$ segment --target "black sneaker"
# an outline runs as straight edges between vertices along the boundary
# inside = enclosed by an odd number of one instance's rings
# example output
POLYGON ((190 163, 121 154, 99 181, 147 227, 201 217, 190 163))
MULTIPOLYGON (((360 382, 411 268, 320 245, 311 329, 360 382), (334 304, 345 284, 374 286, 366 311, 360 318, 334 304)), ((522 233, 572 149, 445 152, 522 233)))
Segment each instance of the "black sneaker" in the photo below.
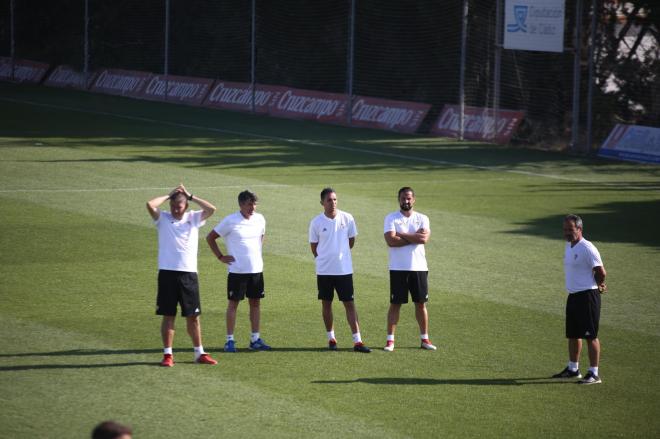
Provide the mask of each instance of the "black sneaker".
POLYGON ((582 376, 579 370, 573 371, 572 371, 567 367, 562 371, 552 376, 552 378, 575 378, 579 379, 583 377, 582 376))
POLYGON ((358 343, 354 344, 354 351, 364 353, 370 353, 371 351, 367 346, 360 342, 361 343, 358 343))
POLYGON ((589 371, 585 376, 584 378, 578 381, 578 384, 583 384, 587 385, 594 384, 598 384, 602 383, 600 377, 594 374, 592 373, 594 372, 589 371))
POLYGON ((337 348, 337 343, 335 339, 331 339, 333 340, 329 340, 328 345, 328 349, 334 351, 335 351, 339 348, 337 348))

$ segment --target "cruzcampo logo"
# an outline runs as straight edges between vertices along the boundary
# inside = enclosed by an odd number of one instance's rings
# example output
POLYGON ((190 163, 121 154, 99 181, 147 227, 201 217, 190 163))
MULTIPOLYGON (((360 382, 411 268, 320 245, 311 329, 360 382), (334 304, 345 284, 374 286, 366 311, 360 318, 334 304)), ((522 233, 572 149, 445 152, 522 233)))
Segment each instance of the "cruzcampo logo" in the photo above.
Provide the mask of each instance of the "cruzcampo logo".
POLYGON ((528 6, 524 5, 514 5, 514 15, 515 23, 511 23, 507 24, 507 32, 527 32, 527 28, 526 21, 528 13, 528 6))

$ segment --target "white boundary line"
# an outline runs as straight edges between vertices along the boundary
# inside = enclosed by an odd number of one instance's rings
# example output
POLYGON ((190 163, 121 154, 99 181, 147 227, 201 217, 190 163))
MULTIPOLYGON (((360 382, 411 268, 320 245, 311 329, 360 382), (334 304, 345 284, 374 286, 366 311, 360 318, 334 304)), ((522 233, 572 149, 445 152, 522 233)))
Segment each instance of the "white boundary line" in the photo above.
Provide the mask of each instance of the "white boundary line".
POLYGON ((130 120, 183 128, 192 129, 264 139, 276 140, 291 143, 315 146, 341 150, 356 153, 360 153, 441 165, 446 165, 522 175, 526 176, 584 183, 599 184, 605 186, 625 187, 631 189, 650 190, 647 188, 607 182, 602 182, 586 179, 518 170, 504 169, 492 166, 483 166, 451 161, 431 159, 422 157, 379 151, 368 150, 301 139, 297 139, 240 131, 167 121, 143 117, 93 110, 84 109, 60 105, 50 104, 18 99, 0 97, 1 101, 23 104, 89 114, 107 116, 130 120))

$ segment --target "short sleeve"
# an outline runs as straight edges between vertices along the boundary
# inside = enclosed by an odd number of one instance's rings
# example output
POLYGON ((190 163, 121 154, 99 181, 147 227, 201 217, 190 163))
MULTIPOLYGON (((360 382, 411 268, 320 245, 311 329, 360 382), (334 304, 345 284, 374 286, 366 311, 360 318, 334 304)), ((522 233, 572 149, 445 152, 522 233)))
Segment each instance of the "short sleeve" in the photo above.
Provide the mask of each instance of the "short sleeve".
POLYGON ((592 245, 590 245, 587 249, 590 263, 592 268, 598 267, 603 265, 600 254, 596 247, 592 245))
POLYGON ((430 231, 430 221, 428 217, 429 216, 423 215, 422 220, 422 228, 425 230, 430 231))
POLYGON ((349 219, 348 237, 350 238, 354 238, 358 233, 356 223, 352 215, 349 215, 348 219, 349 219))
POLYGON ((392 215, 388 215, 385 217, 384 224, 384 233, 391 232, 396 230, 392 215))
POLYGON ((229 217, 226 217, 220 221, 213 229, 219 236, 224 237, 230 233, 231 229, 229 217))
POLYGON ((205 223, 205 220, 202 219, 203 215, 203 211, 193 211, 191 212, 190 213, 190 221, 193 226, 198 228, 202 227, 205 223))
POLYGON ((314 228, 315 222, 313 219, 310 223, 309 228, 309 242, 312 243, 318 243, 319 241, 319 236, 315 227, 314 228))

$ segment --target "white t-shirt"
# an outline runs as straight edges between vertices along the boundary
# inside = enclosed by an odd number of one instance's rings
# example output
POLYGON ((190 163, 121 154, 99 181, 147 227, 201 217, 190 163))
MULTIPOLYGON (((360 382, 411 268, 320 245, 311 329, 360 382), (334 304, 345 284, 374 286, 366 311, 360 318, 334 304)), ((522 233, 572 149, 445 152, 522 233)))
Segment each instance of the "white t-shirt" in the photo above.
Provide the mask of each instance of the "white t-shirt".
POLYGON ((344 275, 353 273, 351 251, 349 244, 349 238, 354 238, 357 234, 357 229, 353 216, 349 213, 338 210, 334 219, 328 217, 322 212, 311 221, 309 228, 309 243, 318 243, 317 249, 316 266, 316 273, 320 275, 344 275))
POLYGON ((158 220, 154 221, 158 231, 159 244, 158 263, 159 269, 188 272, 197 272, 198 233, 199 228, 206 223, 202 218, 203 211, 188 211, 183 214, 181 220, 177 220, 172 216, 170 212, 161 211, 158 220))
POLYGON ((262 238, 265 233, 265 227, 266 225, 264 216, 258 213, 254 212, 248 220, 239 211, 225 217, 213 230, 224 239, 227 249, 227 254, 234 257, 235 261, 228 265, 228 271, 231 273, 241 273, 246 274, 263 272, 262 245, 262 238))
POLYGON ((570 242, 566 242, 565 247, 564 261, 565 281, 566 289, 569 293, 574 293, 586 290, 594 289, 598 286, 594 278, 593 269, 599 266, 603 266, 599 252, 591 242, 583 238, 576 244, 572 248, 570 242))
MULTIPOLYGON (((428 271, 427 262, 425 256, 425 246, 422 244, 411 244, 400 247, 389 247, 389 270, 418 271, 428 271)), ((405 216, 399 211, 388 214, 385 218, 384 225, 384 233, 393 232, 415 233, 420 229, 424 229, 430 232, 430 225, 429 218, 425 215, 414 211, 409 218, 405 216)))

